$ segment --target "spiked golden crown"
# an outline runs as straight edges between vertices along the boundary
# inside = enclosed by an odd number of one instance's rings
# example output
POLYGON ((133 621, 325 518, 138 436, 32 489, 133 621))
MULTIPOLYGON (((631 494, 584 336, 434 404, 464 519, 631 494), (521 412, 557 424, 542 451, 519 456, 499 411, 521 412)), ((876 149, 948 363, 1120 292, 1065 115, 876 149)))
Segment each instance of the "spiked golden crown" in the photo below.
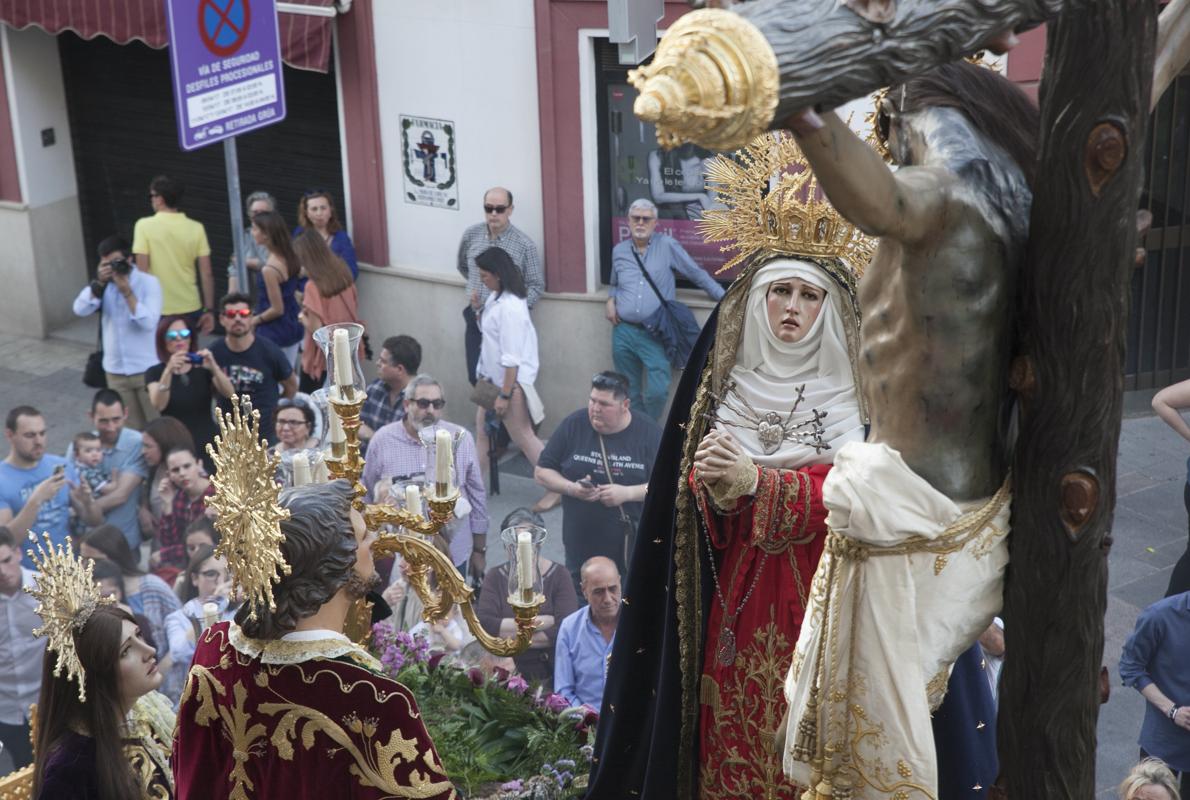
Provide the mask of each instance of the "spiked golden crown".
POLYGON ((27 551, 38 572, 35 586, 24 589, 39 601, 35 611, 43 621, 42 627, 33 630, 33 635, 47 637, 47 648, 56 654, 54 676, 61 676, 64 670, 68 679, 78 683, 80 703, 86 701, 85 674, 75 646, 74 634, 82 629, 99 606, 115 602, 110 598, 103 596, 93 578, 93 561, 74 556, 71 537, 67 537, 64 544, 55 547, 48 533, 43 534, 44 544, 32 532, 29 537, 36 549, 27 551))
POLYGON ((717 156, 706 167, 707 184, 728 208, 706 210, 699 222, 700 231, 707 242, 728 242, 719 249, 736 254, 717 272, 724 272, 760 253, 839 259, 857 275, 863 271, 875 250, 876 240, 866 235, 837 212, 822 193, 810 166, 791 135, 783 132, 769 132, 758 137, 741 150, 717 156))
POLYGON ((232 411, 219 417, 220 433, 207 448, 217 468, 212 480, 217 492, 206 503, 218 513, 214 524, 222 536, 215 552, 226 559, 234 584, 242 590, 252 619, 260 607, 275 608, 272 587, 291 571, 280 549, 284 537, 279 524, 291 514, 279 504, 280 485, 274 478, 280 457, 270 454, 259 434, 260 412, 253 410, 247 396, 233 396, 232 411))

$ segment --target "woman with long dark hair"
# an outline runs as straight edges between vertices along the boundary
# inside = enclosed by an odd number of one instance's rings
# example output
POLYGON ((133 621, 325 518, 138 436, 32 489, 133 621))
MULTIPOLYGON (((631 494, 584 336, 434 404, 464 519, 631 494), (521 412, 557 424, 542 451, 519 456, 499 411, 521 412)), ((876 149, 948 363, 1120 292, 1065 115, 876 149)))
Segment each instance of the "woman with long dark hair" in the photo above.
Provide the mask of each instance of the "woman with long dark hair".
POLYGON ((280 347, 291 364, 295 362, 303 330, 298 318, 300 308, 296 295, 299 288, 300 272, 299 261, 294 251, 289 231, 281 215, 276 212, 263 212, 252 218, 252 230, 254 238, 269 251, 269 256, 258 275, 258 288, 255 315, 255 333, 280 347))
POLYGON ((335 255, 316 231, 305 230, 294 239, 293 245, 303 271, 308 279, 303 292, 300 320, 305 330, 301 359, 301 391, 310 392, 320 389, 326 370, 326 360, 321 348, 313 342, 313 332, 324 326, 339 323, 363 323, 358 314, 358 293, 349 269, 342 259, 335 255))
POLYGON ((129 800, 133 798, 173 798, 174 789, 169 760, 174 716, 166 699, 155 692, 164 680, 151 647, 144 641, 134 616, 100 595, 86 565, 65 548, 46 554, 40 547, 38 588, 34 591, 45 626, 38 631, 48 639, 37 711, 33 797, 39 800, 129 800))
MULTIPOLYGON (((539 365, 537 335, 529 314, 523 276, 509 255, 499 247, 493 247, 476 256, 481 281, 491 292, 480 314, 482 341, 476 377, 494 384, 499 392, 492 409, 478 408, 476 420, 476 441, 478 453, 488 453, 490 436, 497 431, 501 421, 530 464, 535 467, 544 445, 534 432, 545 416, 544 407, 534 387, 539 365)), ((488 467, 488 459, 480 458, 481 468, 488 467)))
POLYGON ((168 476, 166 454, 179 447, 195 448, 195 440, 182 422, 172 416, 163 416, 148 424, 142 434, 142 455, 149 469, 149 474, 145 484, 148 490, 142 493, 141 507, 139 511, 139 520, 142 537, 147 539, 152 537, 163 514, 169 511, 169 504, 159 491, 162 479, 168 476))
POLYGON ((358 278, 358 263, 352 240, 338 218, 333 199, 329 191, 319 189, 315 189, 305 193, 299 202, 298 213, 298 226, 294 231, 294 237, 306 230, 311 230, 320 236, 336 256, 343 260, 350 270, 353 281, 358 278))
POLYGON ((145 573, 140 567, 120 529, 110 525, 104 525, 89 531, 80 541, 79 556, 97 560, 109 560, 117 564, 122 572, 126 603, 134 613, 143 615, 149 622, 153 641, 157 644, 159 656, 164 659, 167 653, 167 640, 164 623, 168 614, 180 607, 180 602, 168 584, 156 575, 145 573))

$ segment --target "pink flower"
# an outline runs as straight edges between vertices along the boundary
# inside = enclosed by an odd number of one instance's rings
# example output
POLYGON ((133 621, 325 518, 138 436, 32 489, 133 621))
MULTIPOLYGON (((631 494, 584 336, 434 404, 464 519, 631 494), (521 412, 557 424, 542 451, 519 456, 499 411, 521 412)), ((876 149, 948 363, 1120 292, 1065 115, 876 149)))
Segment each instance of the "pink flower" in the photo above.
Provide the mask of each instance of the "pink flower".
POLYGON ((521 675, 509 675, 505 684, 505 688, 517 695, 523 695, 527 690, 529 686, 527 682, 521 675))
POLYGON ((555 693, 550 693, 543 699, 543 704, 546 709, 555 713, 559 713, 564 710, 570 707, 569 701, 562 695, 555 693))
POLYGON ((598 724, 599 718, 599 712, 587 704, 583 704, 577 708, 582 712, 581 718, 576 722, 575 729, 580 732, 586 732, 589 728, 598 724))

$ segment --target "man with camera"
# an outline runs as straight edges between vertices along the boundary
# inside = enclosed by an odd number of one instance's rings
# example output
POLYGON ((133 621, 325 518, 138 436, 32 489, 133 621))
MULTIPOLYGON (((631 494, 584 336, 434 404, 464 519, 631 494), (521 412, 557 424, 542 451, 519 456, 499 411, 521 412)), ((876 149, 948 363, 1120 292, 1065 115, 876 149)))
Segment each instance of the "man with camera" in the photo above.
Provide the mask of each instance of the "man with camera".
POLYGON ((96 277, 75 299, 72 310, 80 317, 88 316, 98 310, 101 314, 103 366, 108 386, 119 394, 128 413, 126 424, 137 431, 159 415, 150 402, 144 379, 145 370, 159 362, 155 340, 156 330, 162 311, 162 291, 158 279, 152 275, 134 268, 128 259, 129 247, 121 238, 114 236, 102 241, 98 248, 99 260, 96 277))

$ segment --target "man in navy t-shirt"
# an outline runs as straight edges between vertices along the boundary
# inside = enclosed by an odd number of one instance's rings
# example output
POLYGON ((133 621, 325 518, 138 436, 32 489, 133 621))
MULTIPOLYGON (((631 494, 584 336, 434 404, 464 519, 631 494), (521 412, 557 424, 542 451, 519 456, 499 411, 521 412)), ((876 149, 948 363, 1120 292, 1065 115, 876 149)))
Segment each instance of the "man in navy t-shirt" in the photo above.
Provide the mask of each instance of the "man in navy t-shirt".
MULTIPOLYGON (((255 318, 252 313, 249 296, 234 292, 223 297, 220 302, 220 311, 225 332, 224 340, 210 347, 211 353, 225 371, 239 395, 246 395, 251 399, 252 407, 260 411, 260 430, 271 445, 277 441, 272 416, 279 397, 279 390, 286 397, 293 397, 297 390, 298 382, 293 366, 278 347, 270 341, 254 336, 255 318)), ((231 401, 220 397, 219 406, 221 412, 231 411, 231 401)))
POLYGON ((25 552, 29 549, 27 535, 30 531, 38 535, 49 533, 55 545, 62 543, 68 534, 71 498, 70 487, 79 481, 73 466, 60 456, 46 454, 46 423, 40 412, 31 406, 17 406, 7 416, 5 433, 10 445, 9 455, 0 463, 0 524, 10 529, 19 544, 23 564, 30 569, 33 565, 25 552))

